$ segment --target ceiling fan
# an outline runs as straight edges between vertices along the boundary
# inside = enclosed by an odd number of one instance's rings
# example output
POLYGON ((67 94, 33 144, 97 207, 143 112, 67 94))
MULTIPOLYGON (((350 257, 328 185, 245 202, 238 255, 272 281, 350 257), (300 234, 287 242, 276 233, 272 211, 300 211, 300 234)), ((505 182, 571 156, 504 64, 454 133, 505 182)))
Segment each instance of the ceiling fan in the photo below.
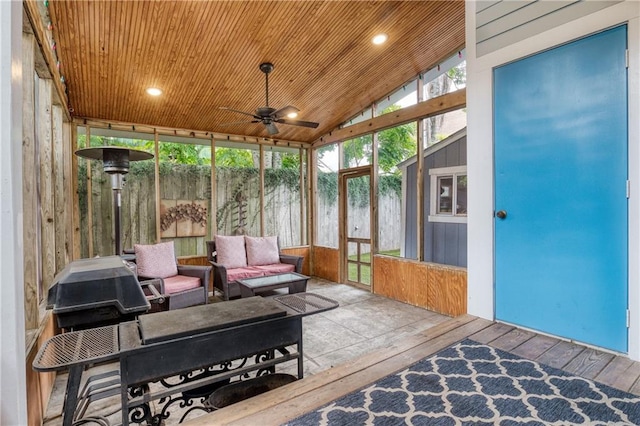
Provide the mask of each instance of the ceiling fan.
POLYGON ((276 123, 314 128, 318 127, 319 123, 315 122, 296 120, 286 118, 288 114, 296 113, 299 111, 295 106, 289 105, 277 110, 269 106, 269 87, 268 74, 274 70, 274 64, 266 62, 259 65, 260 70, 265 74, 266 90, 266 106, 257 108, 254 114, 226 107, 219 107, 221 109, 235 112, 253 117, 254 120, 230 123, 225 124, 256 123, 263 122, 269 134, 273 135, 278 133, 278 129, 275 124, 276 123))

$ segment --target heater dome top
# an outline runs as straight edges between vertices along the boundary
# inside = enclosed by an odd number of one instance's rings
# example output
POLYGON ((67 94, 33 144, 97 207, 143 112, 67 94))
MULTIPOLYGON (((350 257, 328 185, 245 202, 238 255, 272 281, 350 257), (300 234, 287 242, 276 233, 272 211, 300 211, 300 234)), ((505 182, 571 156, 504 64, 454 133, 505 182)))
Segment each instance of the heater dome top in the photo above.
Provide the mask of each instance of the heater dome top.
POLYGON ((100 147, 92 147, 80 149, 75 152, 75 154, 81 157, 96 160, 103 160, 106 152, 108 156, 109 153, 122 154, 128 155, 128 161, 134 161, 147 160, 153 158, 153 154, 143 151, 125 147, 113 146, 102 146, 100 147))

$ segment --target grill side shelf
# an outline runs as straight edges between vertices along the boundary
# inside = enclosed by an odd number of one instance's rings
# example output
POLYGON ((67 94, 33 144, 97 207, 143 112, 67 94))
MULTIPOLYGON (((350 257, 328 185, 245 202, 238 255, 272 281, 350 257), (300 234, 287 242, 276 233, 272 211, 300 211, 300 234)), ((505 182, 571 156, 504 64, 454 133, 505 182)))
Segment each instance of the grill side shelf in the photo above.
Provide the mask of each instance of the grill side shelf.
POLYGON ((337 301, 314 293, 296 293, 288 295, 277 296, 272 299, 285 306, 296 313, 304 316, 322 312, 337 308, 339 305, 337 301))
POLYGON ((116 358, 119 352, 118 333, 118 325, 102 327, 66 333, 57 335, 48 340, 39 350, 33 362, 33 368, 38 371, 52 371, 61 370, 73 365, 86 364, 116 358))

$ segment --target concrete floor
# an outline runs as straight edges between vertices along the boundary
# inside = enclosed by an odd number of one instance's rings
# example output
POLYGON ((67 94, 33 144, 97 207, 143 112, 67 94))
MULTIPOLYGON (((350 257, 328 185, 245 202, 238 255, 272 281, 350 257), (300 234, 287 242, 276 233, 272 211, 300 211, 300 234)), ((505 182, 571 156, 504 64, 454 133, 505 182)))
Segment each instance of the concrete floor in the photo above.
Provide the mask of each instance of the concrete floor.
POLYGON ((311 279, 307 291, 319 294, 333 299, 339 302, 339 308, 316 315, 306 317, 303 321, 304 366, 305 376, 322 371, 390 344, 395 341, 429 328, 448 319, 446 316, 370 293, 369 291, 342 284, 338 284, 318 279, 311 279))
MULTIPOLYGON (((369 291, 342 284, 338 284, 319 279, 311 279, 306 290, 338 301, 340 305, 337 309, 303 318, 304 377, 306 377, 328 369, 352 359, 389 345, 396 341, 431 327, 447 320, 446 316, 372 294, 369 291)), ((49 426, 60 425, 62 421, 60 416, 66 382, 66 374, 61 374, 57 377, 44 425, 49 426)), ((84 416, 109 414, 119 407, 119 397, 112 397, 92 404, 91 411, 84 416)), ((297 367, 295 363, 290 362, 277 367, 277 372, 295 374, 297 367)), ((177 424, 181 416, 177 411, 165 421, 166 425, 177 424)), ((108 417, 112 424, 119 423, 119 413, 108 417)), ((203 413, 195 410, 186 418, 190 419, 203 413)), ((100 366, 95 369, 115 368, 112 366, 100 366)))

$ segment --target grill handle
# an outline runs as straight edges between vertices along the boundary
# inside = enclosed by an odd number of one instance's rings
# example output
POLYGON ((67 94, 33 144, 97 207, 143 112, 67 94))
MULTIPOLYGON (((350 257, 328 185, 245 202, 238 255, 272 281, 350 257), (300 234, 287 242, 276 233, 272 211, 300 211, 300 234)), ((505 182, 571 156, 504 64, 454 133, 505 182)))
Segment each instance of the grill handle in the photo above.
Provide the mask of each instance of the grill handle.
POLYGON ((151 303, 163 304, 165 300, 165 296, 159 292, 156 286, 162 283, 159 279, 153 279, 151 280, 141 281, 140 283, 143 288, 147 287, 152 294, 146 296, 148 301, 151 303))

